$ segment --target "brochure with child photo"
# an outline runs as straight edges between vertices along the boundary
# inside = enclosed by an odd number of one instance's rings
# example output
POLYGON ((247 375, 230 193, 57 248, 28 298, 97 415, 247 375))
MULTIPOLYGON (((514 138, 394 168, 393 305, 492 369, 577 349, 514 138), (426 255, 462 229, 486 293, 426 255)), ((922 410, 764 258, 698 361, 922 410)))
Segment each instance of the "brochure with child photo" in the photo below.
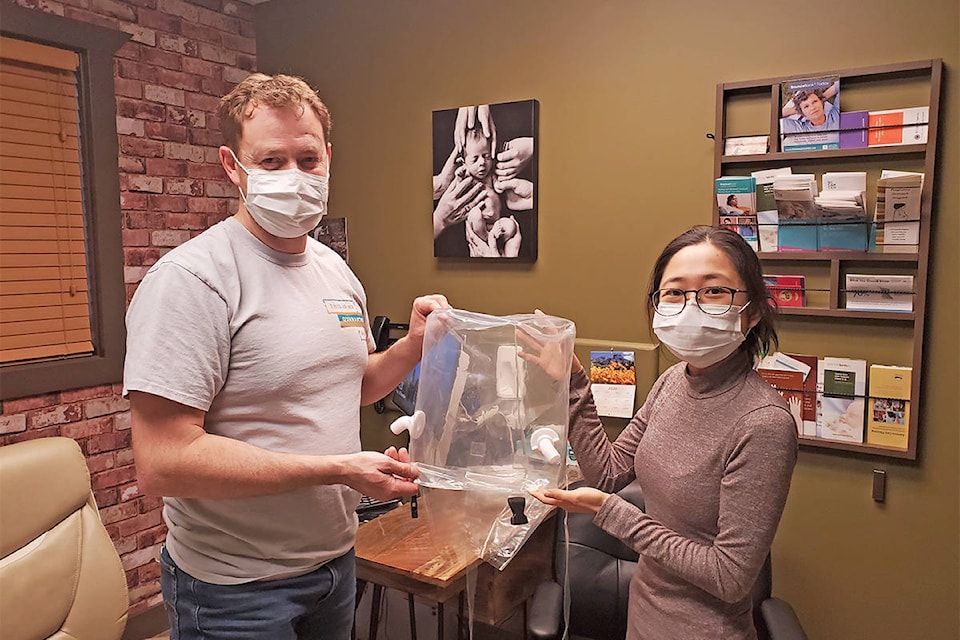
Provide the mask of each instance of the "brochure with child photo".
POLYGON ((791 80, 781 83, 781 112, 780 127, 782 151, 798 151, 840 149, 840 81, 839 76, 822 77, 791 80))

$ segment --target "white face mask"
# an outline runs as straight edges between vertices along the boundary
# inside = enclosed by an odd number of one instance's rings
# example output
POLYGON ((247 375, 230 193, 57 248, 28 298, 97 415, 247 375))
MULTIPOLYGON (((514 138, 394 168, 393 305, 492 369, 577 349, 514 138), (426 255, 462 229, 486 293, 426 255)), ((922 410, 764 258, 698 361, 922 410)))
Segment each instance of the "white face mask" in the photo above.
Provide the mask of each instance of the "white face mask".
POLYGON ((305 235, 319 223, 326 211, 328 194, 329 166, 326 177, 304 172, 296 168, 279 170, 246 169, 230 150, 236 163, 248 176, 247 195, 240 189, 241 197, 247 210, 258 224, 270 234, 283 238, 295 238, 305 235))
MULTIPOLYGON (((653 322, 653 329, 658 338, 674 355, 697 368, 706 368, 724 359, 733 353, 746 338, 740 328, 741 322, 740 314, 750 303, 738 308, 734 306, 721 315, 712 315, 704 312, 694 301, 689 300, 681 312, 675 315, 663 315, 656 313, 653 322)), ((683 303, 660 303, 660 310, 670 309, 674 311, 683 303)), ((710 305, 703 305, 707 308, 722 309, 724 306, 710 305)))

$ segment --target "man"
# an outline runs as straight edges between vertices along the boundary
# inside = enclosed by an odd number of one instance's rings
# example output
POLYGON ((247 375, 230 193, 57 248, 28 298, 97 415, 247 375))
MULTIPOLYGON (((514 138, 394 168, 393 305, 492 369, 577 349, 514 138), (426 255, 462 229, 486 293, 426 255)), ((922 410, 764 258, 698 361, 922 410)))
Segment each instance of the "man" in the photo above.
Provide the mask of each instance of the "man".
POLYGON ((222 165, 242 196, 237 213, 162 257, 146 275, 129 307, 124 389, 131 403, 133 445, 141 491, 164 496, 164 517, 170 531, 161 555, 161 584, 172 627, 181 639, 282 640, 350 637, 355 595, 354 543, 360 492, 382 499, 415 494, 418 472, 405 451, 360 452, 359 406, 376 401, 399 383, 420 357, 426 314, 447 304, 443 296, 431 295, 414 300, 409 333, 384 353, 374 353, 363 287, 339 256, 307 235, 325 214, 331 150, 329 110, 301 78, 253 74, 223 98, 217 115, 227 144, 219 149, 222 165))

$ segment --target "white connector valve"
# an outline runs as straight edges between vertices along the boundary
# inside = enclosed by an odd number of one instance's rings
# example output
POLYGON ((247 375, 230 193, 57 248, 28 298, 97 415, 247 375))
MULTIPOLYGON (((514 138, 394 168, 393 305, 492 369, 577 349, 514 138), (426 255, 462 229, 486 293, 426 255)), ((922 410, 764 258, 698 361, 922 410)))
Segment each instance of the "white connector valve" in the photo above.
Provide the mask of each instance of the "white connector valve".
POLYGON ((393 421, 390 426, 391 432, 398 436, 405 430, 409 432, 411 439, 418 438, 423 432, 425 425, 425 415, 423 411, 418 410, 411 416, 402 416, 393 421))
POLYGON ((558 463, 560 459, 560 455, 556 447, 559 444, 560 438, 556 430, 551 427, 540 427, 534 431, 531 437, 531 448, 545 458, 549 463, 554 464, 558 463))

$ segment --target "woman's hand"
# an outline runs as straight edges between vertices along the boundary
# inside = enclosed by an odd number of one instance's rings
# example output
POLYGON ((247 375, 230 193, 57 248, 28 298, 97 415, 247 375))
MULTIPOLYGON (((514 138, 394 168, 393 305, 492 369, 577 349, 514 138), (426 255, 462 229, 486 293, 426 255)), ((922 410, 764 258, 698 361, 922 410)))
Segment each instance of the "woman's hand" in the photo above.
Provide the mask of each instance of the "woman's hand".
POLYGON ((504 145, 504 150, 496 155, 496 174, 499 180, 507 180, 513 178, 526 166, 533 154, 534 148, 534 139, 530 137, 520 137, 507 141, 504 145))
POLYGON ((540 489, 529 492, 536 498, 545 504, 557 507, 573 513, 581 513, 596 514, 610 495, 600 490, 588 487, 582 487, 571 491, 558 489, 540 489))
MULTIPOLYGON (((521 327, 516 330, 516 336, 523 348, 518 353, 519 357, 538 366, 549 376, 555 380, 561 380, 569 373, 576 373, 584 368, 575 354, 569 362, 564 356, 563 350, 559 342, 554 340, 541 340, 529 334, 521 327)), ((534 314, 545 315, 542 311, 537 309, 534 314)))

